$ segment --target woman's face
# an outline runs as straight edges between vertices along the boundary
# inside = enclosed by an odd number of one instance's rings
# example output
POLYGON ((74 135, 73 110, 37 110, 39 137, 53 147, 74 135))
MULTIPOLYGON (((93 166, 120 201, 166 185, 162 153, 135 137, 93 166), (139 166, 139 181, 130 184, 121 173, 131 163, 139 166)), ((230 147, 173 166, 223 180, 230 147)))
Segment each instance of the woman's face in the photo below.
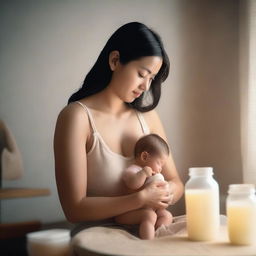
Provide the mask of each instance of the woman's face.
POLYGON ((113 72, 112 79, 110 85, 111 88, 118 97, 125 102, 130 103, 140 96, 143 92, 149 90, 152 81, 159 71, 162 65, 162 58, 157 56, 151 56, 147 57, 144 57, 134 61, 132 61, 124 65, 118 61, 115 68, 113 72))

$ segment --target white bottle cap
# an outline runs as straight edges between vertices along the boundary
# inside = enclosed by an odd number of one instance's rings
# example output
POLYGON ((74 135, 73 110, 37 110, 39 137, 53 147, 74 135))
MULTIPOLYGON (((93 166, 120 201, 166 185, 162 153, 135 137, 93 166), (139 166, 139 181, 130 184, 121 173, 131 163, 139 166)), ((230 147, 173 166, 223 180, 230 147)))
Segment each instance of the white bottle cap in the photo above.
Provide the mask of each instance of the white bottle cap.
POLYGON ((237 194, 246 193, 250 193, 254 194, 255 192, 255 185, 253 184, 230 184, 229 187, 228 193, 237 194))
POLYGON ((29 233, 26 235, 28 242, 47 243, 55 243, 67 241, 68 243, 70 239, 70 231, 66 229, 49 229, 51 230, 46 230, 29 233))
POLYGON ((213 175, 213 167, 193 167, 189 168, 189 176, 195 175, 196 176, 202 176, 213 175))
POLYGON ((152 183, 150 182, 157 181, 164 181, 164 176, 160 173, 158 173, 152 176, 147 178, 145 184, 152 183))

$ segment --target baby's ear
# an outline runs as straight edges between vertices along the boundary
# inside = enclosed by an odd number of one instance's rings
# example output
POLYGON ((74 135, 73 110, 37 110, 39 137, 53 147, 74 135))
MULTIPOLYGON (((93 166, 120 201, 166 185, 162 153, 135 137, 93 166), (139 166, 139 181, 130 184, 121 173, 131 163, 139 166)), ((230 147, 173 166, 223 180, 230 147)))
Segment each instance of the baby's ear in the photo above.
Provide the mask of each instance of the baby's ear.
POLYGON ((141 154, 141 160, 143 161, 147 161, 149 158, 149 153, 145 151, 144 150, 141 154))

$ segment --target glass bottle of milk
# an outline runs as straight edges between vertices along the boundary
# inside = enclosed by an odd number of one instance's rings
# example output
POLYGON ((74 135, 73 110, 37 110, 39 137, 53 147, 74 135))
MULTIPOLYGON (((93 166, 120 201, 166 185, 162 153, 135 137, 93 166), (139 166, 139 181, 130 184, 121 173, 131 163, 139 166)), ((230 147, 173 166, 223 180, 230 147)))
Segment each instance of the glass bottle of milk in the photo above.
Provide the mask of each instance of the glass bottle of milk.
POLYGON ((195 168, 189 168, 189 174, 190 178, 185 185, 185 198, 186 210, 187 222, 188 238, 191 240, 202 241, 213 240, 217 237, 219 230, 220 221, 219 212, 219 188, 218 183, 214 180, 213 175, 213 167, 197 167, 195 168))
POLYGON ((228 195, 226 203, 228 223, 228 232, 230 241, 232 244, 243 245, 247 245, 256 243, 256 205, 255 186, 252 184, 233 184, 229 186, 228 195))

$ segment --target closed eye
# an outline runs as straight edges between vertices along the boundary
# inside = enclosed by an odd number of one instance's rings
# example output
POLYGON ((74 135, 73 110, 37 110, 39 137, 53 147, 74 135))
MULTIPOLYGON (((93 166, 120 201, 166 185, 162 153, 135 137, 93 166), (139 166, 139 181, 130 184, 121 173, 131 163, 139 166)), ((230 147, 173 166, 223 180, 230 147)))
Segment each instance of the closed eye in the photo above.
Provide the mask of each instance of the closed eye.
POLYGON ((146 78, 140 73, 138 73, 138 76, 142 78, 146 78))
MULTIPOLYGON (((138 76, 141 78, 146 78, 146 76, 145 76, 140 73, 138 73, 138 76)), ((152 77, 151 76, 150 81, 152 81, 156 78, 154 77, 152 77)))

